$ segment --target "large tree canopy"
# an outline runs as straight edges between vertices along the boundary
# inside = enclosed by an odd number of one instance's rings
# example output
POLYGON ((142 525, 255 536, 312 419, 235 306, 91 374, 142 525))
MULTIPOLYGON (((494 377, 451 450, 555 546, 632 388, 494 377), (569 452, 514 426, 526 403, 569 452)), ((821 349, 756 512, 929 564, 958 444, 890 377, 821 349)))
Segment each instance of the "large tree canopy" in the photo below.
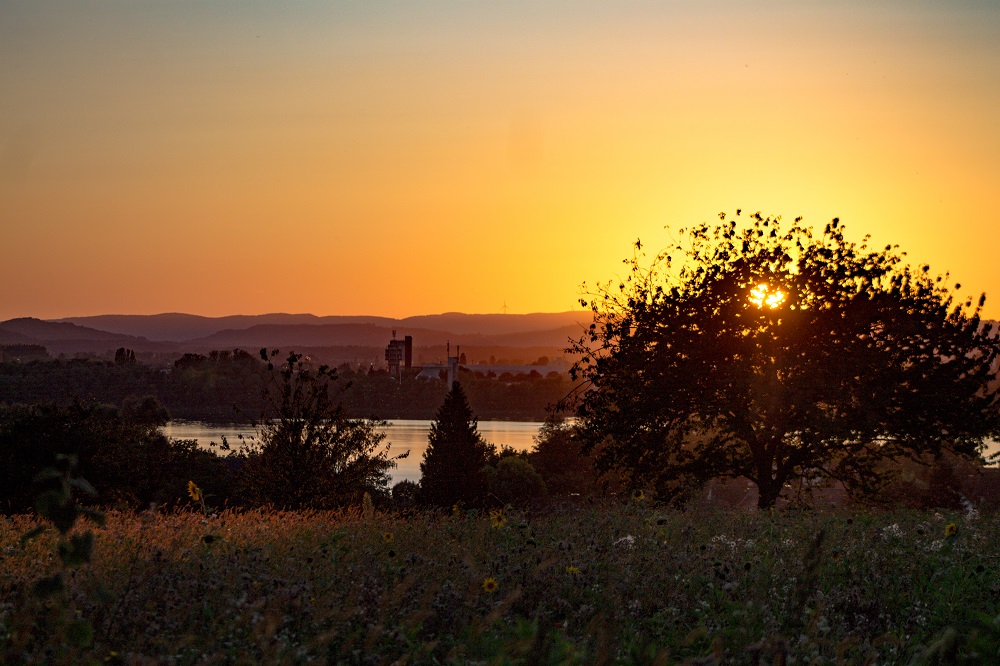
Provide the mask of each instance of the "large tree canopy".
POLYGON ((956 301, 948 275, 933 277, 928 266, 911 268, 894 245, 877 251, 847 241, 836 218, 819 235, 797 221, 785 231, 777 219, 756 214, 743 219, 738 217, 680 231, 671 248, 657 255, 647 267, 638 241, 627 278, 601 287, 585 304, 595 315, 589 333, 573 346, 582 358, 575 369, 586 381, 577 406, 581 435, 603 469, 617 468, 668 498, 709 478, 746 477, 758 485, 760 507, 771 507, 789 480, 822 476, 842 481, 850 488, 865 488, 878 481, 881 462, 948 451, 970 456, 979 454, 985 438, 998 434, 997 337, 979 318, 985 298, 956 301))

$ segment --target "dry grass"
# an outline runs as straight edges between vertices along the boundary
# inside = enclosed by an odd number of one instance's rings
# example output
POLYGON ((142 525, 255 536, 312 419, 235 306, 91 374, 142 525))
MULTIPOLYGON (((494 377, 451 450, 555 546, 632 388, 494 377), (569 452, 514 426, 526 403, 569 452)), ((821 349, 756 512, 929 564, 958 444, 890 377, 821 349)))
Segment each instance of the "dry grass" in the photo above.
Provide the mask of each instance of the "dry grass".
POLYGON ((639 501, 618 505, 554 508, 532 515, 397 516, 350 513, 227 512, 209 518, 192 511, 164 515, 109 513, 91 564, 75 572, 66 597, 43 603, 32 599, 29 584, 56 568, 52 535, 21 545, 19 539, 35 522, 20 515, 0 521, 0 653, 6 661, 45 663, 373 663, 669 663, 697 659, 702 663, 906 663, 932 650, 954 649, 956 655, 1000 649, 1000 629, 989 624, 1000 612, 1000 522, 994 514, 981 517, 915 512, 893 514, 781 512, 774 514, 664 512, 639 501), (82 615, 95 630, 91 644, 76 648, 59 632, 59 623, 82 615), (946 537, 950 523, 958 532, 946 537))

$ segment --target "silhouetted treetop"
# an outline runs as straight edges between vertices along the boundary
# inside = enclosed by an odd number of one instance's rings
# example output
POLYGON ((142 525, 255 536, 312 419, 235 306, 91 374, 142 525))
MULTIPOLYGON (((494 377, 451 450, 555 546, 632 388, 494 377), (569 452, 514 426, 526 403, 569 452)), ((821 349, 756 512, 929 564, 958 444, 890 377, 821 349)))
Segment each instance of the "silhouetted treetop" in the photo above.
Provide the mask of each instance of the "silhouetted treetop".
POLYGON ((881 461, 944 451, 975 457, 986 438, 998 434, 997 335, 979 320, 984 300, 958 299, 947 275, 933 276, 928 266, 909 267, 895 245, 876 250, 847 241, 838 218, 816 233, 796 219, 790 227, 757 212, 747 218, 738 216, 679 230, 671 246, 647 263, 637 240, 626 278, 601 286, 585 304, 594 311, 590 332, 571 348, 583 358, 574 370, 590 390, 577 396, 581 438, 603 468, 625 470, 636 484, 652 485, 669 498, 709 478, 746 476, 758 485, 761 507, 772 505, 790 479, 828 477, 863 490, 878 481, 877 466, 881 461))

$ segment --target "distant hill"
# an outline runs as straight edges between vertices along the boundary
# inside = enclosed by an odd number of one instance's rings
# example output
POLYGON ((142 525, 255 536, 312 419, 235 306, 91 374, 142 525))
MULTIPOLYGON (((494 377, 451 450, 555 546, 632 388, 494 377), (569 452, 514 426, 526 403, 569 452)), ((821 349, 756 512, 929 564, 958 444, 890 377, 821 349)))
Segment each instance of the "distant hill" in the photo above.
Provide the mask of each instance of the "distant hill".
POLYGON ((0 344, 7 345, 11 345, 34 344, 36 341, 31 337, 17 332, 4 329, 0 323, 0 344))
MULTIPOLYGON (((237 315, 222 317, 208 317, 179 313, 168 313, 153 315, 105 315, 63 318, 54 322, 69 323, 124 335, 141 337, 151 341, 206 341, 213 335, 225 332, 221 339, 231 339, 233 331, 244 331, 259 326, 371 325, 390 331, 395 328, 401 337, 403 329, 444 332, 451 337, 459 334, 492 336, 519 333, 528 333, 589 324, 591 317, 589 312, 562 312, 564 313, 500 314, 476 314, 448 313, 416 316, 400 319, 372 316, 318 316, 310 314, 292 314, 278 313, 258 315, 237 315)), ((429 340, 417 344, 438 344, 429 340)), ((308 335, 322 335, 314 331, 308 335)))
MULTIPOLYGON (((296 346, 320 347, 325 346, 385 346, 391 337, 391 329, 370 324, 311 324, 295 325, 259 324, 240 330, 224 330, 205 337, 187 341, 188 346, 207 347, 218 349, 225 349, 233 347, 247 347, 251 348, 270 347, 290 348, 296 346)), ((436 342, 439 333, 423 331, 425 340, 434 334, 436 342)))
POLYGON ((42 344, 51 355, 86 353, 107 356, 120 346, 168 360, 174 354, 243 348, 252 351, 262 347, 284 349, 327 349, 332 360, 338 357, 333 348, 363 350, 350 352, 350 358, 363 357, 378 363, 394 331, 399 339, 413 335, 415 348, 424 350, 419 356, 443 360, 445 344, 464 347, 484 357, 517 358, 561 355, 569 339, 578 339, 590 321, 590 312, 564 312, 504 315, 449 313, 416 316, 400 319, 372 316, 323 316, 281 313, 208 317, 179 313, 151 315, 105 315, 67 318, 47 321, 33 318, 19 318, 0 322, 0 344, 42 344))
POLYGON ((546 330, 533 330, 496 334, 461 333, 450 330, 437 330, 410 327, 400 324, 393 328, 369 324, 318 324, 314 325, 258 325, 242 330, 225 330, 203 338, 186 341, 187 346, 213 349, 275 347, 285 348, 343 346, 384 347, 391 338, 394 329, 399 340, 408 335, 413 336, 415 347, 441 346, 447 344, 473 346, 542 347, 564 348, 570 336, 579 337, 582 329, 579 324, 546 330))
POLYGON ((11 332, 35 339, 42 339, 52 341, 79 340, 101 340, 115 338, 142 340, 138 338, 110 333, 106 331, 94 329, 69 323, 50 322, 34 318, 17 318, 0 323, 0 330, 11 332))
POLYGON ((153 315, 104 315, 65 318, 54 321, 93 327, 102 330, 127 335, 140 336, 152 341, 171 341, 180 342, 207 337, 222 331, 247 329, 257 325, 311 325, 325 323, 357 323, 388 324, 397 321, 389 318, 360 316, 320 317, 310 314, 294 314, 278 313, 258 315, 235 315, 220 317, 209 317, 180 313, 165 313, 153 315))
POLYGON ((580 325, 588 326, 592 319, 592 315, 589 311, 577 312, 516 314, 475 314, 449 313, 414 316, 398 320, 398 325, 417 328, 423 328, 462 334, 491 336, 541 331, 569 327, 579 329, 580 325))
POLYGON ((167 351, 173 346, 150 342, 146 338, 119 334, 63 322, 53 322, 32 318, 18 318, 0 322, 0 340, 5 344, 38 344, 44 346, 51 354, 85 352, 95 352, 102 353, 121 347, 126 347, 138 351, 167 351))

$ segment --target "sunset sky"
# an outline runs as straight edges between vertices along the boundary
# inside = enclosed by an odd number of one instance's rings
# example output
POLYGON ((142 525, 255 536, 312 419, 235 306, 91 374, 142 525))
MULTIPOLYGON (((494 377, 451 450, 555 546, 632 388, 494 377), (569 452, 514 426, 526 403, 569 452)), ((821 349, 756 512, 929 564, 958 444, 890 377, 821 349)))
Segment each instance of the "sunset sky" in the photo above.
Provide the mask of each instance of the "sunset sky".
POLYGON ((854 240, 871 233, 874 244, 898 243, 911 259, 963 282, 962 295, 988 292, 987 316, 1000 316, 1000 4, 992 1, 920 2, 596 2, 374 1, 340 2, 0 0, 0 318, 181 311, 214 316, 282 311, 400 316, 439 312, 560 311, 578 308, 580 285, 614 277, 637 237, 651 248, 667 243, 663 227, 689 225, 741 208, 821 225, 839 215, 854 240))

